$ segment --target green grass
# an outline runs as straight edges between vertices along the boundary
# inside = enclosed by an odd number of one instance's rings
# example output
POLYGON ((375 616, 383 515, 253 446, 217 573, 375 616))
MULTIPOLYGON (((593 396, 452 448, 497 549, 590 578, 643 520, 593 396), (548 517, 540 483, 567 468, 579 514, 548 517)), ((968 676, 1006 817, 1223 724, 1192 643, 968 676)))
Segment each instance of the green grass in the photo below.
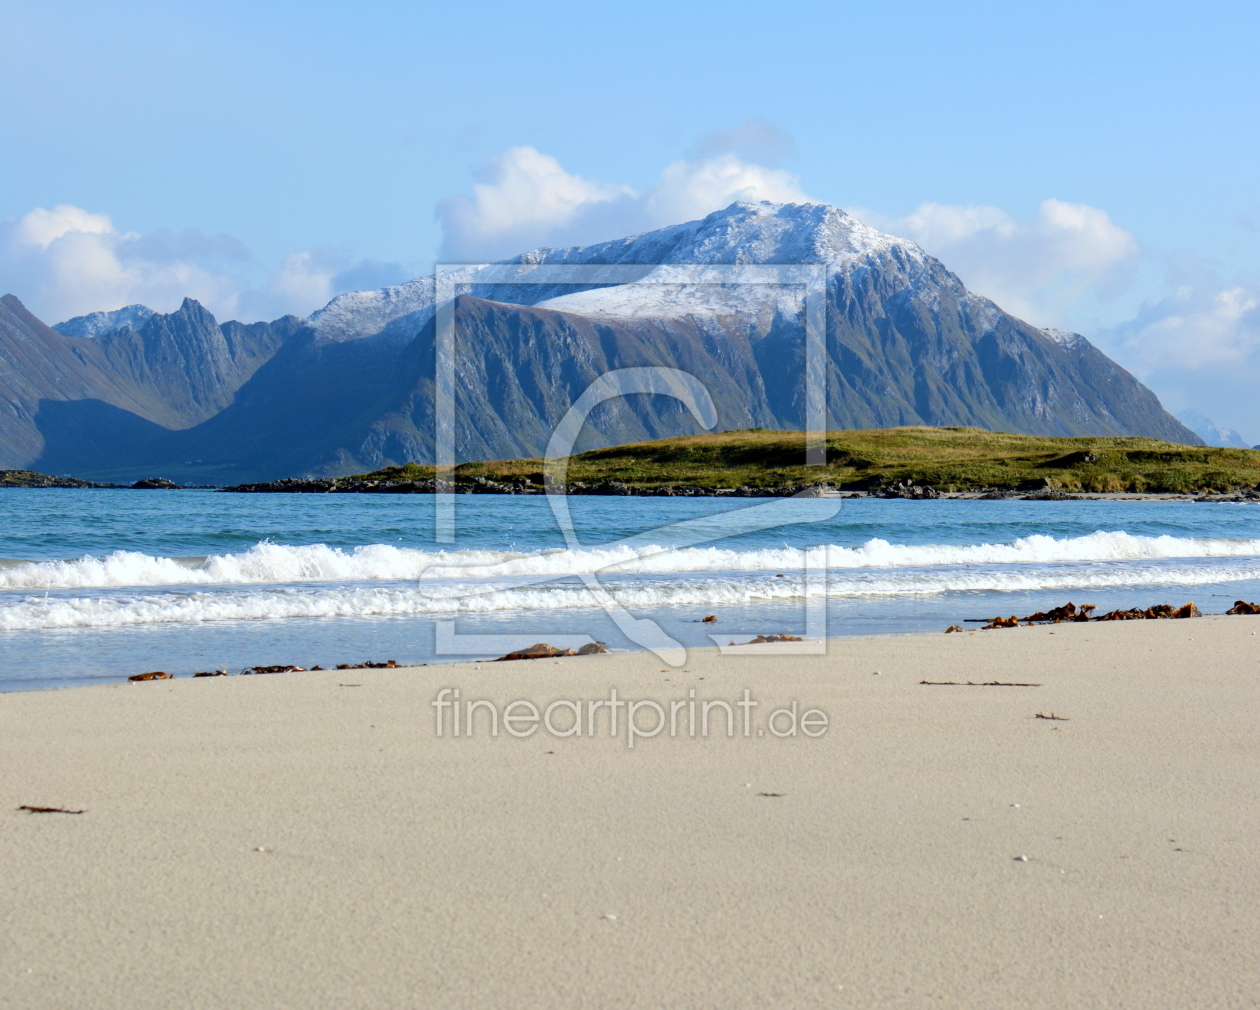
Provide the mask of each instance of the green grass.
MULTIPOLYGON (((569 480, 593 484, 614 480, 645 487, 686 484, 709 488, 767 487, 828 481, 845 488, 870 488, 882 483, 912 481, 945 491, 981 488, 1016 488, 1044 481, 1068 491, 1132 491, 1184 493, 1231 490, 1260 484, 1260 451, 1179 445, 1141 437, 1050 438, 962 428, 905 427, 828 432, 826 466, 805 467, 803 432, 750 430, 676 438, 590 451, 570 458, 569 480)), ((456 477, 516 478, 542 484, 542 460, 526 459, 461 464, 456 477)), ((434 476, 434 467, 411 463, 361 475, 357 479, 414 479, 434 476)))

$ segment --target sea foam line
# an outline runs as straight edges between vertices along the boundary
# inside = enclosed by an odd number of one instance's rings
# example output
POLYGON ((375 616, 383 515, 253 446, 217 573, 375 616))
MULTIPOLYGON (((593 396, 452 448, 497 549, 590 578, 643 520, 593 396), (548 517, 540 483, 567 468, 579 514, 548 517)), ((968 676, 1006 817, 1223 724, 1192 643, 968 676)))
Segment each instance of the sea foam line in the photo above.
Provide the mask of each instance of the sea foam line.
POLYGON ((377 544, 345 549, 321 545, 283 545, 264 541, 240 553, 213 555, 190 567, 186 561, 126 551, 63 561, 32 562, 0 569, 0 590, 88 589, 92 588, 282 584, 301 582, 354 582, 576 575, 588 572, 632 574, 670 574, 686 572, 800 570, 808 561, 835 569, 889 568, 981 564, 1005 564, 1260 556, 1260 540, 1151 537, 1099 530, 1089 535, 1061 539, 1037 534, 1007 543, 966 545, 901 545, 875 538, 857 547, 830 545, 807 549, 781 548, 741 551, 718 547, 675 549, 624 545, 525 552, 482 550, 428 551, 377 544))
MULTIPOLYGON (((356 586, 319 588, 310 586, 256 591, 231 589, 185 593, 163 592, 138 596, 32 597, 0 604, 0 631, 16 631, 320 617, 431 616, 598 608, 599 602, 584 586, 569 584, 541 587, 487 587, 485 583, 447 584, 422 593, 419 587, 356 586)), ((1126 586, 1188 586, 1260 579, 1260 564, 1217 565, 1077 567, 1046 571, 997 569, 832 574, 825 586, 814 590, 830 597, 937 594, 952 591, 987 591, 1010 592, 1045 590, 1083 591, 1126 586)), ((624 607, 641 613, 662 607, 692 605, 714 607, 801 598, 805 591, 800 578, 741 577, 736 574, 721 578, 618 583, 606 580, 607 587, 624 607)))

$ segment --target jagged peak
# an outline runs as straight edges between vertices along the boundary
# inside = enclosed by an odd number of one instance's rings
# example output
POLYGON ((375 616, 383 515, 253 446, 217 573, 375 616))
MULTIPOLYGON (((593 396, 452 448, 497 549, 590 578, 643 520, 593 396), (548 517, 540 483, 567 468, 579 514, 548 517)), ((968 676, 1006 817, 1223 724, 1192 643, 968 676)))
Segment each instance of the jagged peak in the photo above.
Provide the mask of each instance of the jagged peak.
POLYGON ((217 325, 217 321, 212 312, 196 299, 189 297, 185 297, 180 306, 175 312, 167 314, 166 318, 177 316, 190 316, 195 317, 212 325, 217 325))

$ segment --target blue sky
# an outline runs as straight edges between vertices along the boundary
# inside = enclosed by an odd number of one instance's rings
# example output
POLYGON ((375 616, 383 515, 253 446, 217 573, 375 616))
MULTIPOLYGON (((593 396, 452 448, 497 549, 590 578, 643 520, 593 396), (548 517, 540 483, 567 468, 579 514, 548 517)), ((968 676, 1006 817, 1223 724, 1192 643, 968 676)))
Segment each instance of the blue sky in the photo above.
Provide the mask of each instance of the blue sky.
POLYGON ((251 318, 312 310, 338 290, 388 283, 428 270, 435 259, 490 256, 536 244, 589 240, 706 211, 733 194, 825 201, 851 209, 872 224, 919 241, 978 290, 1034 323, 1078 329, 1151 384, 1173 410, 1192 406, 1260 443, 1260 191, 1258 187, 1260 6, 1253 3, 779 3, 504 4, 91 2, 5 0, 0 13, 6 56, 0 64, 0 283, 48 320, 137 300, 167 311, 190 293, 221 315, 251 318))

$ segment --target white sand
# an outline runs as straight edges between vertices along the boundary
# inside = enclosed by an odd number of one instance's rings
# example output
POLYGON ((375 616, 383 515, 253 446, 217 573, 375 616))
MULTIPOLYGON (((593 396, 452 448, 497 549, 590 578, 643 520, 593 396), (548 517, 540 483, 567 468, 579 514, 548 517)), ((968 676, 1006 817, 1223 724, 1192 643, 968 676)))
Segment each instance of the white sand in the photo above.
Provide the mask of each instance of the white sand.
POLYGON ((775 660, 693 654, 684 674, 642 654, 408 670, 331 672, 118 685, 0 696, 0 1006, 27 1008, 172 1008, 699 1007, 1236 1008, 1260 1006, 1260 618, 1228 617, 834 641, 827 657, 775 660), (794 699, 831 717, 821 739, 655 737, 628 749, 625 738, 436 738, 431 702, 441 687, 496 700, 606 697, 613 686, 627 699, 738 698, 747 686, 762 707, 794 699), (1038 681, 1042 687, 922 687, 922 679, 1038 681), (20 804, 85 808, 79 816, 17 812, 20 804))

